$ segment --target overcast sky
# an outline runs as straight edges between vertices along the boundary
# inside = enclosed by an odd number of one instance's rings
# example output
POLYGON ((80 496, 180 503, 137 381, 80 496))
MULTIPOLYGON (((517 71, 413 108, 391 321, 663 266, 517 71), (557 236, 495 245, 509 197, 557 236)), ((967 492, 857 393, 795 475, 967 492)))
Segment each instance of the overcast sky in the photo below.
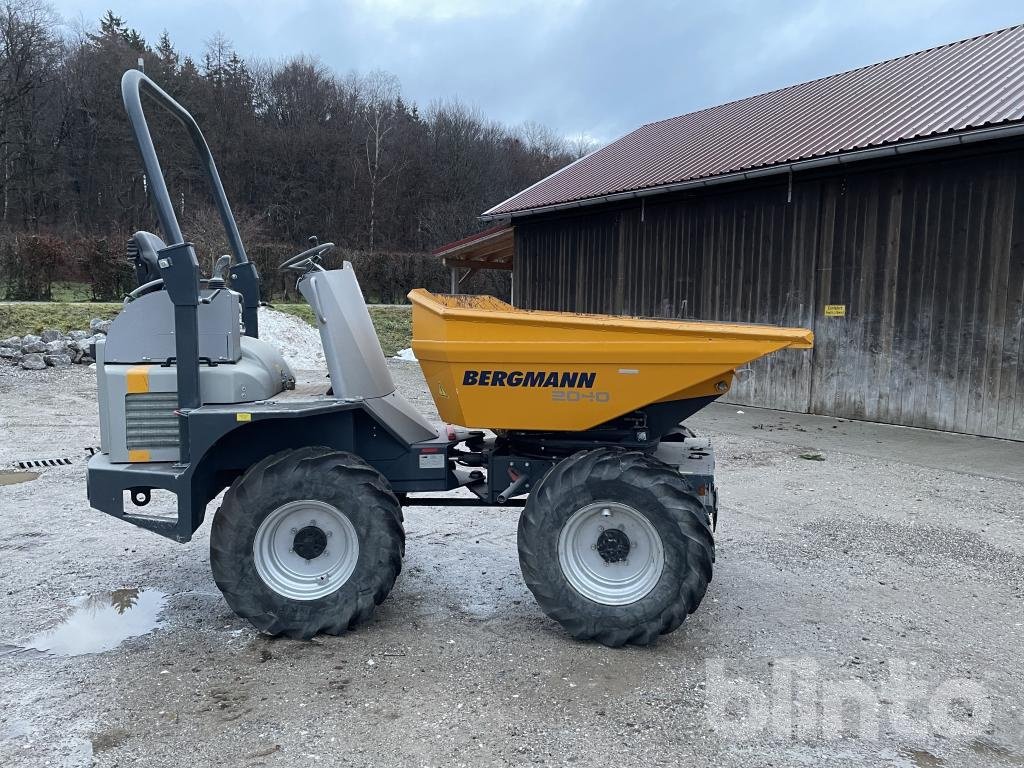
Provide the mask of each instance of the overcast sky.
POLYGON ((456 97, 480 107, 487 116, 512 124, 530 120, 547 124, 569 137, 583 132, 605 143, 649 122, 1023 22, 1024 8, 1020 0, 870 0, 866 2, 688 2, 629 0, 369 0, 55 0, 54 7, 68 22, 93 24, 109 6, 152 43, 165 28, 178 48, 198 60, 212 32, 223 31, 241 55, 276 59, 306 52, 339 71, 385 69, 399 76, 404 96, 424 106, 436 98, 456 97))

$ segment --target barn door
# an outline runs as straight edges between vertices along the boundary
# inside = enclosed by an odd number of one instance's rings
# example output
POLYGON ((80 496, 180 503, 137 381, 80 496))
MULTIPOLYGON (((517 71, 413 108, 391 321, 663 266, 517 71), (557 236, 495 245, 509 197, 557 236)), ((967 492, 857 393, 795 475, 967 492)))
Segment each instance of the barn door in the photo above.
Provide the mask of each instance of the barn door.
POLYGON ((830 180, 823 187, 814 326, 816 340, 810 398, 812 413, 1024 440, 1024 385, 1020 360, 1024 319, 1024 199, 1017 203, 1022 167, 1021 152, 1008 157, 996 155, 950 160, 830 180))

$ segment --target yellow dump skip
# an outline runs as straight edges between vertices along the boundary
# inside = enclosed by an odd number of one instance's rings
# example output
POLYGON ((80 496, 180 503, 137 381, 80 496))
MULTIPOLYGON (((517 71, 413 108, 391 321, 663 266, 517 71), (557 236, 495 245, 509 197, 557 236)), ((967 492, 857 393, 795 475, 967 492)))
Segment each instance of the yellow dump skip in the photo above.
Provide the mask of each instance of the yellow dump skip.
POLYGON ((575 431, 587 429, 651 403, 719 395, 729 389, 736 368, 782 348, 809 349, 814 345, 810 330, 759 325, 715 323, 519 310, 491 296, 439 295, 418 288, 408 295, 413 304, 413 347, 441 417, 448 423, 474 428, 575 431))

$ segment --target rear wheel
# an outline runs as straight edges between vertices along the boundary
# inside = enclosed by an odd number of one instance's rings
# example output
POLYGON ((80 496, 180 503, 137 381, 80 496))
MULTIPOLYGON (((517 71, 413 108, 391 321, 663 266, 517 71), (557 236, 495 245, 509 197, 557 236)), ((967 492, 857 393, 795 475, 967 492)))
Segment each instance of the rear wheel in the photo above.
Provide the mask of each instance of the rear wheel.
POLYGON ((558 464, 531 494, 519 522, 519 556, 524 578, 543 610, 577 639, 592 639, 609 646, 652 643, 659 635, 673 631, 698 607, 711 580, 714 546, 707 510, 674 469, 642 453, 599 449, 574 455, 558 464))
POLYGON ((266 633, 307 639, 319 632, 337 635, 367 620, 390 591, 401 568, 404 545, 401 509, 383 477, 357 456, 320 447, 287 451, 268 457, 251 468, 232 485, 214 519, 211 534, 211 565, 215 579, 231 609, 266 633))

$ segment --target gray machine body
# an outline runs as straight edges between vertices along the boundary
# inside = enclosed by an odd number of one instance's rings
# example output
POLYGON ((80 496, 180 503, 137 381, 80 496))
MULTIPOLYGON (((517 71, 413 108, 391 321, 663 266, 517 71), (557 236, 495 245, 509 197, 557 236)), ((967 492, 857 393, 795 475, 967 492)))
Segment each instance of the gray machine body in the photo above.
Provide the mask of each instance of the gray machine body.
POLYGON ((370 399, 391 394, 395 388, 360 288, 350 263, 344 262, 342 269, 328 271, 319 269, 308 272, 299 280, 298 288, 313 310, 321 338, 334 396, 341 398, 359 398, 370 399))
POLYGON ((366 408, 410 444, 437 438, 437 430, 403 397, 397 392, 353 268, 349 262, 344 262, 342 268, 330 271, 316 268, 299 279, 298 288, 313 310, 321 338, 334 396, 343 399, 362 399, 366 408))
MULTIPOLYGON (((105 339, 96 343, 97 374, 100 409, 101 450, 114 463, 179 461, 180 455, 177 410, 177 372, 173 360, 175 348, 173 306, 166 292, 161 290, 131 300, 113 322, 105 339)), ((241 335, 239 294, 220 289, 206 292, 198 308, 200 356, 207 359, 200 367, 200 393, 202 405, 264 401, 294 386, 295 376, 278 350, 266 342, 241 335)))
MULTIPOLYGON (((174 307, 166 291, 158 290, 125 303, 124 307, 111 325, 105 350, 107 363, 135 363, 164 362, 175 356, 174 307)), ((223 288, 211 291, 203 291, 197 308, 199 335, 199 356, 215 362, 237 362, 241 356, 240 297, 237 293, 223 288)))
POLYGON ((679 441, 659 441, 654 457, 677 469, 679 473, 690 481, 692 492, 699 497, 706 506, 717 514, 717 491, 714 484, 715 466, 715 456, 710 438, 702 437, 688 437, 679 441))
MULTIPOLYGON (((97 343, 97 365, 101 419, 101 449, 113 463, 178 461, 180 457, 177 409, 177 374, 175 365, 167 361, 175 355, 173 307, 166 291, 156 291, 129 302, 112 324, 106 340, 97 343)), ((438 431, 397 392, 352 267, 347 263, 339 270, 316 269, 301 277, 298 287, 313 308, 325 354, 334 398, 362 402, 364 407, 409 444, 435 439, 438 431)), ((200 396, 202 405, 233 404, 271 400, 285 389, 294 388, 295 376, 277 349, 266 342, 241 335, 238 294, 222 289, 204 292, 198 308, 200 356, 209 360, 200 366, 200 396)))

